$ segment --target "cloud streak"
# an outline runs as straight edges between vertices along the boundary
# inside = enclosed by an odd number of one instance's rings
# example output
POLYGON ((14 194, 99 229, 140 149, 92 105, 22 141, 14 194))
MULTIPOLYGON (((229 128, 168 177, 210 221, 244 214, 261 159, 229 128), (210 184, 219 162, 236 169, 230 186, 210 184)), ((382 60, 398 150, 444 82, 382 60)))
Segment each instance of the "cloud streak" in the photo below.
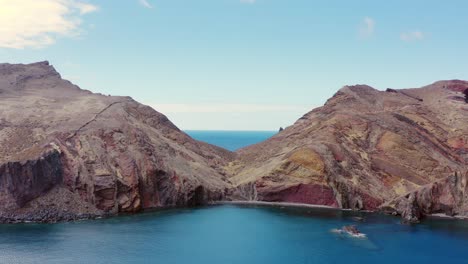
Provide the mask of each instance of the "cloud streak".
POLYGON ((98 10, 97 6, 87 3, 75 0, 0 0, 0 48, 24 49, 25 48, 41 48, 55 43, 57 37, 64 36, 68 37, 80 35, 81 16, 94 12, 98 10))
POLYGON ((375 20, 369 17, 365 17, 362 21, 359 27, 359 36, 362 38, 367 38, 373 35, 375 30, 375 20))
POLYGON ((257 1, 255 0, 240 0, 241 3, 249 4, 253 4, 257 1))
POLYGON ((150 9, 154 8, 153 7, 147 0, 139 0, 139 3, 144 7, 150 9))
POLYGON ((425 34, 423 32, 419 31, 413 31, 409 32, 404 32, 400 34, 400 39, 407 42, 416 41, 420 41, 424 39, 425 38, 425 34))

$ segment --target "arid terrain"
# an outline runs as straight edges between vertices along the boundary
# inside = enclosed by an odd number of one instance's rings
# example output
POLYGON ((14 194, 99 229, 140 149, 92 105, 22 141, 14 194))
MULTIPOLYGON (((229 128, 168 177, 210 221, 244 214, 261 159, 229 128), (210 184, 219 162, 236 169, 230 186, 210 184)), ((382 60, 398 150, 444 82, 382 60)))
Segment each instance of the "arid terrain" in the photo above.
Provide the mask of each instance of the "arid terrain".
POLYGON ((5 222, 41 221, 49 222, 137 212, 145 209, 178 206, 190 206, 225 200, 258 201, 314 204, 357 210, 383 210, 390 213, 402 215, 406 221, 415 222, 425 215, 439 213, 455 216, 468 216, 468 82, 455 80, 438 82, 421 88, 380 91, 366 85, 346 86, 341 89, 322 106, 306 114, 294 124, 266 141, 240 150, 235 153, 192 139, 173 124, 162 114, 127 97, 108 96, 84 90, 61 78, 59 73, 47 62, 30 64, 0 64, 0 221, 5 222))
POLYGON ((468 107, 466 96, 468 89, 468 82, 454 80, 437 82, 421 88, 379 91, 366 85, 346 86, 341 89, 321 107, 306 114, 293 125, 266 141, 238 151, 239 158, 228 166, 233 184, 252 191, 246 198, 264 201, 306 203, 361 210, 383 210, 402 215, 407 221, 417 221, 422 215, 436 213, 468 216, 468 107))
POLYGON ((221 167, 234 156, 230 152, 214 146, 194 140, 181 131, 162 114, 127 97, 106 96, 83 90, 63 79, 47 61, 28 65, 0 64, 0 71, 0 187, 0 217, 4 222, 25 221, 48 221, 67 220, 113 214, 120 212, 136 212, 146 208, 198 205, 211 200, 221 200, 229 186, 221 167))

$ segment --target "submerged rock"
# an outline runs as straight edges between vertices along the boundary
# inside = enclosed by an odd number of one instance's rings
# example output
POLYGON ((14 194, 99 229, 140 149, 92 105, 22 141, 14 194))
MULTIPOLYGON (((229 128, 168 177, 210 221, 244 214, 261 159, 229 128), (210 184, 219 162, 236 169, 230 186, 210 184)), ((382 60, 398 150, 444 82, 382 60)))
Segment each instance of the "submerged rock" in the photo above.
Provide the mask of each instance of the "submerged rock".
POLYGON ((332 229, 332 232, 340 234, 344 234, 348 235, 352 237, 361 238, 366 238, 366 235, 360 232, 355 225, 347 225, 349 226, 344 226, 340 229, 332 229))
POLYGON ((353 235, 358 235, 362 233, 357 229, 357 227, 353 225, 352 225, 348 226, 344 226, 343 225, 342 230, 353 235))

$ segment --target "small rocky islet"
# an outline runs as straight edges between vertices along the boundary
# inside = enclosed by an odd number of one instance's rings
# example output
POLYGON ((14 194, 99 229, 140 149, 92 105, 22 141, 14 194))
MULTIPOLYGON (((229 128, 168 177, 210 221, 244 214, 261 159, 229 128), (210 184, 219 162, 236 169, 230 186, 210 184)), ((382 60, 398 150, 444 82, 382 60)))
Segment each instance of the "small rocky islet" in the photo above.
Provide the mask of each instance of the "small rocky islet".
POLYGON ((61 78, 60 74, 46 61, 32 64, 0 64, 0 222, 56 222, 115 215, 121 213, 135 213, 146 209, 193 206, 219 201, 258 201, 313 204, 345 209, 379 211, 402 216, 406 222, 416 222, 429 214, 441 214, 468 218, 468 82, 459 80, 441 81, 420 88, 380 91, 365 85, 344 86, 322 106, 306 114, 295 123, 264 142, 233 152, 193 139, 180 130, 161 113, 128 97, 108 96, 84 90, 61 78))

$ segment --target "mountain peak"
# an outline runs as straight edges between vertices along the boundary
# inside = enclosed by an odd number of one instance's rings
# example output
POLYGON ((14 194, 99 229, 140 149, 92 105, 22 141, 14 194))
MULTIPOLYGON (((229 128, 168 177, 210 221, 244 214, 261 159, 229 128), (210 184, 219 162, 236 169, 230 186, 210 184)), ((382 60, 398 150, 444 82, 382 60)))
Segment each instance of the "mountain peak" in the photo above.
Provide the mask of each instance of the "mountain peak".
POLYGON ((55 69, 49 62, 50 61, 41 61, 39 62, 32 63, 26 64, 16 64, 4 63, 0 63, 0 75, 5 75, 15 73, 22 73, 20 72, 38 74, 43 73, 41 74, 48 73, 52 73, 56 75, 60 75, 59 74, 55 69))
POLYGON ((35 90, 40 89, 58 87, 63 87, 66 85, 58 85, 66 82, 70 86, 76 87, 67 81, 63 80, 60 75, 52 65, 47 61, 43 61, 39 62, 26 64, 16 64, 4 63, 0 64, 0 92, 19 92, 26 88, 35 90))

